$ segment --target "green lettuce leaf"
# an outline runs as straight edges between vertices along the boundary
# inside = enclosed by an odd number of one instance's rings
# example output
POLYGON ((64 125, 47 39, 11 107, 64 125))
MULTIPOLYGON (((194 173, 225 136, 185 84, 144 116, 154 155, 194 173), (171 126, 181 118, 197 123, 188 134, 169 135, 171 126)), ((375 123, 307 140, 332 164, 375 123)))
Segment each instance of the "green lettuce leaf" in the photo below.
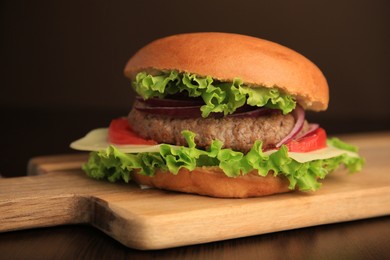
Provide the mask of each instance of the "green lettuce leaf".
MULTIPOLYGON (((224 149, 221 141, 215 140, 207 151, 196 148, 195 143, 195 134, 189 131, 183 131, 183 135, 188 143, 188 147, 175 147, 165 144, 160 146, 160 153, 150 153, 126 154, 111 146, 104 151, 96 152, 92 152, 89 161, 82 167, 89 177, 100 179, 106 179, 112 182, 123 180, 127 183, 131 178, 131 173, 136 169, 136 173, 148 176, 153 176, 156 169, 160 169, 171 172, 166 174, 177 174, 182 167, 192 171, 195 167, 212 166, 217 166, 222 169, 225 174, 232 178, 247 174, 253 170, 257 170, 260 176, 266 176, 270 171, 276 176, 285 176, 289 181, 289 188, 293 190, 297 188, 302 191, 316 191, 321 185, 318 180, 323 179, 331 172, 344 165, 348 168, 350 172, 360 171, 364 163, 364 159, 360 157, 354 157, 350 156, 346 153, 333 158, 300 163, 289 157, 287 147, 283 145, 278 151, 266 156, 262 150, 262 142, 256 141, 250 151, 246 154, 228 149, 224 149)), ((341 141, 330 140, 329 143, 339 145, 341 141)), ((351 146, 347 145, 347 150, 351 149, 351 146)))
POLYGON ((330 138, 327 140, 327 144, 340 149, 357 153, 358 152, 358 148, 357 147, 346 143, 337 138, 333 137, 335 138, 330 138))
POLYGON ((168 170, 165 162, 159 153, 150 153, 128 154, 123 153, 113 146, 109 146, 106 150, 90 153, 89 161, 82 167, 89 177, 97 179, 106 179, 111 182, 115 182, 121 180, 128 182, 132 179, 130 174, 135 170, 138 170, 140 175, 153 176, 156 169, 168 170))
POLYGON ((276 88, 251 88, 247 86, 239 79, 234 79, 233 82, 220 82, 215 80, 210 77, 200 77, 194 74, 186 73, 180 73, 176 71, 163 72, 159 75, 152 75, 145 72, 138 73, 133 83, 133 86, 136 92, 146 100, 153 97, 162 98, 168 95, 172 95, 183 92, 192 97, 201 97, 206 104, 201 107, 202 117, 207 117, 212 113, 222 113, 225 115, 232 114, 238 108, 246 104, 252 106, 265 107, 282 110, 284 115, 290 112, 296 107, 296 101, 292 96, 282 93, 276 88))

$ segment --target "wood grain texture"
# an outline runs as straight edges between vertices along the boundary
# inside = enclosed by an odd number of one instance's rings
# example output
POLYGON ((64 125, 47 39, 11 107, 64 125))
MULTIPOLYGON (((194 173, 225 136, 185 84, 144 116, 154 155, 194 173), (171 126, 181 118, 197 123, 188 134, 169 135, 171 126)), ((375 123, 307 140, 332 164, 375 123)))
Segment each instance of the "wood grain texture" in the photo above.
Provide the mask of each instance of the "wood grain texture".
POLYGON ((390 133, 346 136, 345 140, 360 146, 362 155, 366 157, 367 165, 361 173, 350 175, 343 171, 338 171, 325 180, 322 189, 315 193, 303 193, 297 192, 260 198, 242 199, 222 199, 176 193, 152 189, 142 190, 133 184, 115 184, 89 179, 78 168, 85 159, 85 155, 40 157, 32 160, 29 167, 32 173, 41 175, 6 179, 0 179, 0 231, 14 230, 35 227, 80 223, 88 223, 98 228, 127 246, 140 249, 157 249, 209 242, 316 225, 346 221, 390 214, 390 133))

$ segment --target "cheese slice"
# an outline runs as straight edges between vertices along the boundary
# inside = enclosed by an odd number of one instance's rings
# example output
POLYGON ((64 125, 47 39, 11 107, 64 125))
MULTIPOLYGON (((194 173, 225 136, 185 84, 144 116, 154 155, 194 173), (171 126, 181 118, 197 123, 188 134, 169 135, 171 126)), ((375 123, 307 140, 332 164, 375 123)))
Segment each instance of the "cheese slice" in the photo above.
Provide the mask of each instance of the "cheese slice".
MULTIPOLYGON (((99 151, 104 150, 111 145, 113 145, 119 150, 125 153, 132 153, 155 152, 160 152, 160 145, 122 145, 112 144, 108 142, 108 128, 99 128, 91 131, 84 137, 71 143, 70 147, 76 150, 87 151, 99 151)), ((340 149, 332 146, 328 146, 328 147, 321 149, 315 151, 302 153, 292 152, 288 153, 289 157, 301 163, 322 159, 327 159, 339 156, 343 154, 346 154, 352 157, 358 157, 357 153, 352 152, 340 149)), ((275 150, 272 150, 264 152, 265 155, 269 155, 277 151, 275 150)), ((179 147, 175 146, 171 145, 174 147, 179 147)))
POLYGON ((99 151, 104 150, 111 145, 113 145, 121 151, 125 153, 131 153, 154 152, 160 152, 160 145, 121 145, 113 144, 108 142, 108 128, 99 128, 91 131, 84 137, 73 142, 69 145, 72 149, 84 151, 99 151))
POLYGON ((352 157, 358 157, 360 156, 356 153, 344 150, 331 146, 328 145, 327 147, 313 151, 309 152, 304 152, 300 153, 294 152, 288 152, 289 157, 293 159, 298 162, 303 163, 316 160, 333 158, 341 155, 346 154, 352 157))

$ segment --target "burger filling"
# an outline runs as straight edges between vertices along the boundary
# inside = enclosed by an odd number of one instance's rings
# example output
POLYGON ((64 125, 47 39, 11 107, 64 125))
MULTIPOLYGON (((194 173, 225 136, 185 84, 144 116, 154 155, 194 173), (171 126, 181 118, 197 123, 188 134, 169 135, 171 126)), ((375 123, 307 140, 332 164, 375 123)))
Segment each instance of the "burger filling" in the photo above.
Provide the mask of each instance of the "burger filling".
MULTIPOLYGON (((297 106, 293 97, 285 94, 274 88, 252 87, 243 84, 241 80, 236 79, 231 82, 222 82, 209 77, 200 77, 194 74, 171 71, 169 72, 158 72, 153 75, 146 72, 138 73, 133 84, 135 90, 142 97, 137 99, 129 116, 129 122, 135 132, 145 139, 152 139, 159 143, 165 143, 179 145, 187 145, 186 141, 182 135, 182 131, 188 130, 196 134, 195 142, 198 147, 206 149, 210 146, 213 140, 219 140, 224 143, 224 147, 247 153, 257 139, 263 142, 263 149, 272 149, 280 142, 293 130, 296 119, 290 112, 297 106)), ((305 131, 308 127, 300 127, 300 131, 305 131)))
POLYGON ((177 174, 182 167, 191 171, 198 167, 219 167, 228 177, 236 177, 248 174, 254 170, 261 176, 266 176, 270 173, 276 176, 283 176, 290 181, 289 189, 317 190, 321 184, 317 181, 343 164, 352 172, 360 170, 365 160, 358 155, 357 149, 336 139, 327 139, 325 131, 316 124, 309 124, 305 121, 304 112, 292 96, 281 92, 276 88, 251 87, 246 85, 239 79, 235 79, 231 82, 222 82, 207 76, 203 77, 188 73, 181 73, 174 71, 161 71, 156 73, 140 72, 132 84, 139 95, 127 119, 114 120, 109 129, 109 139, 111 145, 106 149, 92 152, 88 162, 83 168, 89 176, 99 179, 105 178, 111 181, 123 180, 128 182, 134 172, 142 175, 153 176, 157 168, 172 174, 177 174), (122 152, 120 146, 126 144, 127 140, 136 140, 136 146, 148 145, 151 150, 147 152, 122 152), (312 159, 306 160, 301 153, 312 153, 312 159))

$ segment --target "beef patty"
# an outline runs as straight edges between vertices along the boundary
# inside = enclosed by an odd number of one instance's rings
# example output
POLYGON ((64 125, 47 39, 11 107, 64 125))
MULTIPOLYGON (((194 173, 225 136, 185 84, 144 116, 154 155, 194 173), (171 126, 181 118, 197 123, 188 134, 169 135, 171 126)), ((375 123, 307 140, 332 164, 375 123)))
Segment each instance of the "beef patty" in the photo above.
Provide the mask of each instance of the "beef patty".
MULTIPOLYGON (((187 143, 181 133, 184 129, 196 133, 195 141, 198 147, 205 148, 209 147, 212 141, 217 139, 223 142, 225 148, 229 148, 246 153, 250 150, 256 140, 263 141, 263 148, 272 148, 288 134, 293 128, 295 121, 294 117, 290 114, 284 115, 281 113, 272 113, 267 115, 256 117, 228 117, 216 118, 212 117, 204 118, 180 118, 169 116, 158 115, 142 112, 133 108, 129 114, 128 119, 130 124, 135 132, 143 138, 155 140, 159 143, 164 143, 178 145, 186 145, 187 143)), ((142 104, 135 104, 135 107, 142 104)))

